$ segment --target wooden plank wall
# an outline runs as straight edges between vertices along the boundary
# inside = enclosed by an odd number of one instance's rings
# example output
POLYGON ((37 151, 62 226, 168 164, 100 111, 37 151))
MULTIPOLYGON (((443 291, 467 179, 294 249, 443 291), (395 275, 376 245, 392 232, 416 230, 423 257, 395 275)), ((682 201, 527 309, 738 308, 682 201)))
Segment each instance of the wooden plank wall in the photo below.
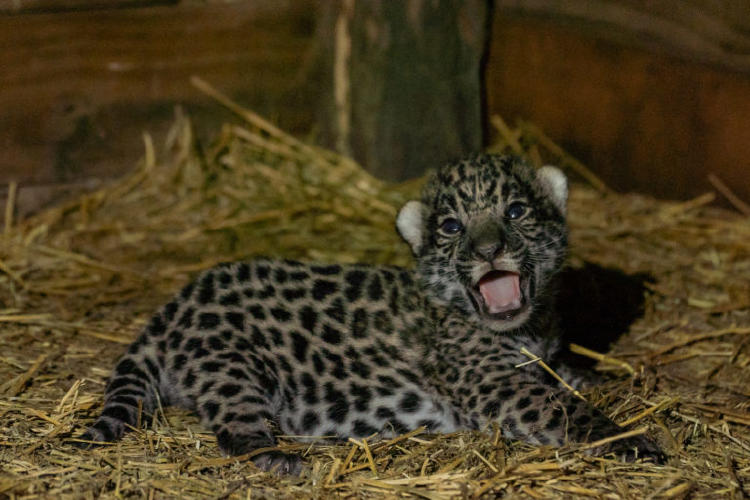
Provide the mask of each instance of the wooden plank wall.
POLYGON ((143 153, 142 135, 145 130, 155 134, 157 142, 172 121, 175 104, 185 105, 201 129, 214 130, 231 116, 190 85, 189 76, 198 75, 292 131, 309 131, 312 126, 317 75, 310 61, 315 29, 315 2, 303 0, 258 0, 228 3, 186 3, 135 8, 91 9, 37 13, 43 1, 20 3, 34 8, 32 13, 23 10, 12 15, 0 15, 0 137, 0 186, 14 179, 21 184, 20 197, 21 209, 37 206, 62 187, 120 174, 131 168, 143 153))
MULTIPOLYGON (((319 3, 312 0, 243 0, 234 2, 178 0, 0 0, 0 185, 0 203, 7 182, 20 181, 20 211, 36 208, 61 189, 120 174, 133 166, 142 153, 142 133, 149 130, 158 141, 172 121, 174 105, 185 105, 204 137, 231 116, 189 85, 189 76, 197 74, 286 129, 304 135, 315 129, 321 93, 330 92, 331 76, 320 63, 319 3)), ((750 7, 748 0, 496 0, 485 77, 487 114, 497 112, 512 121, 516 117, 534 121, 619 190, 637 190, 665 197, 686 198, 708 190, 707 173, 714 173, 746 200, 750 200, 750 7)))
POLYGON ((685 199, 712 189, 706 177, 712 172, 746 201, 750 201, 750 2, 729 1, 703 2, 699 0, 614 0, 608 1, 498 0, 486 76, 489 113, 499 113, 511 121, 521 118, 533 121, 602 176, 607 183, 621 191, 635 190, 663 197, 685 199))

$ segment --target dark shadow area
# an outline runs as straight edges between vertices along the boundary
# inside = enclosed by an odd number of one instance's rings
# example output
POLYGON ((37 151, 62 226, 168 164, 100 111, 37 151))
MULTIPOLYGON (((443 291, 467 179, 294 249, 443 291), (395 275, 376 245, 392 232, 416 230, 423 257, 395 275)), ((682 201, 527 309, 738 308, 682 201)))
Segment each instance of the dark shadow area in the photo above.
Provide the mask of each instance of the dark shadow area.
MULTIPOLYGON (((653 279, 647 274, 630 275, 616 269, 608 268, 587 262, 582 268, 565 268, 560 277, 560 288, 558 298, 558 307, 561 321, 563 346, 567 352, 568 344, 575 343, 602 353, 607 352, 611 343, 628 330, 629 326, 643 314, 645 283, 653 279)), ((580 366, 593 364, 593 360, 569 352, 565 357, 570 363, 580 366)))

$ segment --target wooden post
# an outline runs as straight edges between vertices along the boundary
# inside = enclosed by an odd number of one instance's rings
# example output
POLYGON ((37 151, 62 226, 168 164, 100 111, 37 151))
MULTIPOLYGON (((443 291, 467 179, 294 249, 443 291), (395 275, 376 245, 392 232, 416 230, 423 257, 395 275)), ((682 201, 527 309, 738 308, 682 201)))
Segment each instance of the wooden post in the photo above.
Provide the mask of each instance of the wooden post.
POLYGON ((344 154, 351 155, 377 176, 390 180, 402 180, 423 174, 425 170, 462 155, 479 150, 482 145, 481 63, 487 37, 488 2, 482 0, 392 1, 343 0, 328 3, 321 10, 318 32, 320 71, 327 73, 331 85, 323 85, 319 114, 320 138, 324 144, 344 154))

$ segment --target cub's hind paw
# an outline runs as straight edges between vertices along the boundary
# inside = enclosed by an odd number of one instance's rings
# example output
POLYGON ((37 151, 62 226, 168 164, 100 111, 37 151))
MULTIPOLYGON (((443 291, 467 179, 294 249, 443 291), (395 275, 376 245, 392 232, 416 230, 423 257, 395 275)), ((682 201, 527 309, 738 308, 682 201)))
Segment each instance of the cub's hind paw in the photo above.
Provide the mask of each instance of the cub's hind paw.
POLYGON ((257 467, 265 471, 275 473, 281 475, 299 476, 303 467, 303 460, 297 455, 289 454, 274 450, 262 453, 252 458, 253 461, 257 467))

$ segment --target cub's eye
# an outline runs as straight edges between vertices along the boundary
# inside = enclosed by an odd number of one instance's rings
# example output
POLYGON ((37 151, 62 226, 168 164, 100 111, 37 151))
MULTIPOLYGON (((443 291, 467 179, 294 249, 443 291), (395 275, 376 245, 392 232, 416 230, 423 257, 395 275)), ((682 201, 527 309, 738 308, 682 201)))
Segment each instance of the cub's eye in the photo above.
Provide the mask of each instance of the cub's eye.
POLYGON ((506 217, 512 220, 514 219, 518 219, 524 215, 525 215, 527 211, 527 207, 524 203, 520 202, 515 202, 510 204, 506 210, 506 217))
POLYGON ((463 228, 461 222, 456 219, 452 218, 448 218, 443 221, 440 226, 441 231, 449 235, 454 235, 460 232, 463 228))

